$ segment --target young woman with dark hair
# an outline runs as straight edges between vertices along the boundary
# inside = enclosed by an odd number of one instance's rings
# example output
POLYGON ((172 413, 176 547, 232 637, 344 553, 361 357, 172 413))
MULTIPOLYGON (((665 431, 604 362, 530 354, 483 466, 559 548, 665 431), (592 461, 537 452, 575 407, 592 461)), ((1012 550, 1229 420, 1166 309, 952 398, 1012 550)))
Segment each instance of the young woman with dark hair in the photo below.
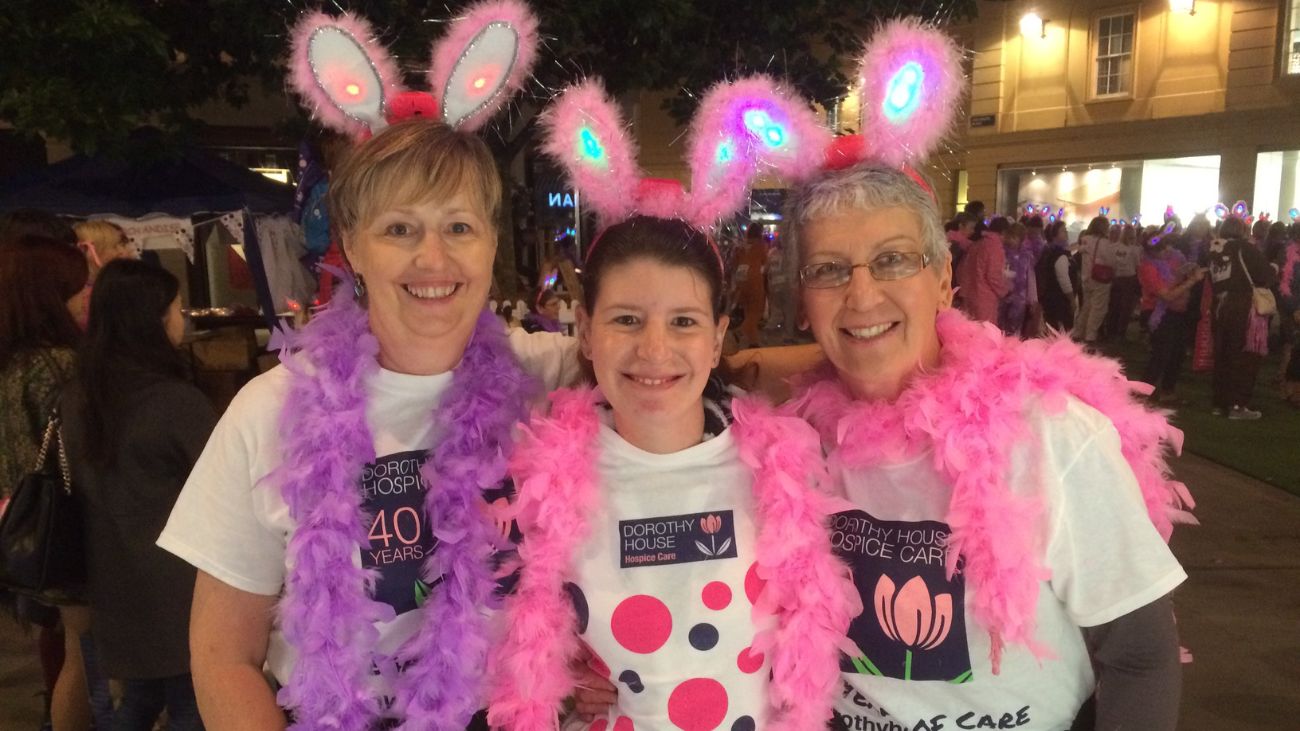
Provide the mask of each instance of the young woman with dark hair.
MULTIPOLYGON (((31 223, 39 215, 7 216, 0 232, 0 405, 0 513, 4 509, 17 482, 35 463, 44 431, 64 383, 72 376, 74 350, 81 336, 77 323, 86 306, 87 262, 80 252, 66 241, 72 234, 58 235, 58 220, 51 217, 31 223), (25 233, 34 229, 56 234, 54 238, 25 233)), ((84 728, 89 726, 89 711, 79 649, 75 642, 60 639, 57 627, 58 615, 51 607, 25 599, 13 601, 17 615, 42 626, 39 647, 53 717, 60 728, 84 728), (59 676, 64 652, 68 658, 67 672, 59 676)), ((17 637, 20 629, 6 622, 5 636, 17 637)))
POLYGON ((637 216, 611 226, 597 238, 583 267, 583 302, 578 311, 579 340, 598 388, 555 391, 549 415, 533 418, 513 460, 523 563, 516 594, 506 600, 507 636, 490 666, 496 677, 489 713, 490 726, 511 731, 553 730, 561 699, 574 688, 566 664, 585 646, 592 654, 591 668, 619 688, 616 701, 593 726, 575 716, 562 728, 817 728, 829 721, 837 644, 844 634, 855 596, 843 566, 833 557, 815 489, 822 456, 809 426, 748 399, 731 397, 717 371, 727 325, 723 261, 708 236, 681 220, 637 216))
POLYGON ((123 699, 114 719, 113 731, 149 731, 165 706, 171 729, 201 729, 189 668, 188 630, 195 569, 154 544, 216 420, 208 399, 186 379, 184 363, 176 349, 184 333, 178 282, 169 272, 149 263, 124 259, 105 264, 96 281, 88 329, 79 353, 75 376, 62 400, 65 442, 85 521, 91 627, 97 658, 105 674, 124 683, 123 699))

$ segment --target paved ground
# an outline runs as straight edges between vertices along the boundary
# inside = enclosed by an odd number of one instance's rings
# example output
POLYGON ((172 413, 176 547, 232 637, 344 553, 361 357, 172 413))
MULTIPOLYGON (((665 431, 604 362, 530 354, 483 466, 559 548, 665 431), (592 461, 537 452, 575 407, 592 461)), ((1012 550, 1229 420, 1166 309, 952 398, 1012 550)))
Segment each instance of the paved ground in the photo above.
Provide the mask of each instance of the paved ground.
MULTIPOLYGON (((1195 456, 1180 458, 1175 471, 1190 486, 1198 503, 1197 514, 1203 526, 1178 529, 1173 541, 1174 551, 1188 571, 1189 581, 1174 594, 1183 642, 1194 654, 1194 663, 1185 666, 1182 729, 1277 730, 1300 729, 1300 498, 1195 456)), ((40 691, 32 640, 21 639, 6 618, 0 618, 0 731, 35 731, 40 721, 40 704, 32 695, 40 691)))
POLYGON ((1195 456, 1180 459, 1175 471, 1193 490, 1202 527, 1178 529, 1171 545, 1189 574, 1189 581, 1174 594, 1183 643, 1194 655, 1194 663, 1185 666, 1182 729, 1284 730, 1300 728, 1300 498, 1195 456))

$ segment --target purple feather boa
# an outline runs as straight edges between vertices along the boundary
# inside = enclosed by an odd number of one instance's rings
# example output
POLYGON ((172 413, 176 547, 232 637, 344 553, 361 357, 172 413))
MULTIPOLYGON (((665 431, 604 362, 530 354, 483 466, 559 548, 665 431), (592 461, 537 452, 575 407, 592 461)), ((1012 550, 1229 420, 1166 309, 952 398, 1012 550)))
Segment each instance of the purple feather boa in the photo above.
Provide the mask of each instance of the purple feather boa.
MULTIPOLYGON (((281 421, 285 451, 283 463, 273 476, 298 527, 288 542, 288 575, 279 614, 282 632, 300 654, 288 685, 281 690, 277 701, 295 715, 294 729, 365 730, 380 716, 379 702, 370 685, 377 622, 391 618, 391 608, 370 598, 378 575, 355 565, 357 553, 369 540, 358 487, 364 466, 376 458, 366 415, 366 381, 377 372, 378 343, 369 330, 367 314, 351 297, 339 296, 301 332, 288 337, 286 344, 300 356, 283 359, 295 377, 281 421)), ((419 630, 392 658, 406 670, 396 680, 393 714, 404 719, 403 730, 461 731, 481 704, 489 640, 484 609, 494 601, 493 554, 496 532, 485 510, 482 492, 505 479, 513 426, 524 416, 534 384, 518 365, 497 318, 484 311, 435 413, 439 441, 421 470, 427 489, 425 508, 439 545, 423 566, 424 579, 431 584, 445 576, 426 606, 419 630)))

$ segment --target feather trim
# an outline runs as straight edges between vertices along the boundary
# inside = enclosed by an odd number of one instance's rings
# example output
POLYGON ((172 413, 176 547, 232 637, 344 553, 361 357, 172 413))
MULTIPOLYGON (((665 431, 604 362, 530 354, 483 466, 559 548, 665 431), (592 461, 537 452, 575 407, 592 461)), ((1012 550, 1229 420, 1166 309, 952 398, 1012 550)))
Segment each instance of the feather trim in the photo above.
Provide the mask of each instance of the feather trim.
MULTIPOLYGON (((350 297, 338 297, 301 332, 288 337, 293 355, 284 360, 294 377, 280 422, 285 435, 283 464, 268 479, 279 487, 296 526, 287 548, 288 575, 279 614, 284 635, 300 654, 289 682, 278 694, 278 703, 294 712, 296 729, 366 729, 379 715, 379 702, 369 685, 378 622, 393 617, 391 608, 370 598, 378 574, 355 565, 356 552, 369 541, 358 486, 364 465, 376 459, 366 415, 366 383, 377 371, 378 343, 370 331, 366 312, 350 297)), ((418 631, 395 655, 406 666, 395 682, 396 713, 405 717, 403 729, 463 730, 481 702, 481 674, 487 654, 488 631, 482 609, 489 604, 494 584, 490 561, 493 531, 480 492, 505 477, 504 455, 510 448, 510 427, 522 413, 531 382, 516 363, 495 316, 483 313, 450 386, 432 417, 440 424, 440 440, 420 474, 427 484, 427 517, 440 544, 422 567, 426 582, 444 578, 424 612, 418 631)))
POLYGON ((617 105, 609 98, 600 79, 589 79, 564 90, 539 117, 543 132, 542 152, 566 171, 571 182, 583 197, 583 205, 590 205, 599 216, 599 227, 604 228, 629 216, 635 203, 633 194, 642 175, 636 161, 635 145, 628 133, 617 105))
POLYGON ((918 373, 893 403, 854 400, 829 367, 821 369, 801 382, 791 408, 814 424, 835 460, 851 468, 899 461, 933 448, 935 466, 954 488, 947 519, 951 530, 948 570, 951 575, 960 556, 971 588, 971 611, 990 632, 993 669, 997 673, 1003 643, 1022 644, 1042 658, 1046 650, 1033 643, 1037 583, 1048 575, 1040 561, 1025 558, 1042 556, 1041 503, 1014 495, 1007 483, 1012 445, 1032 438, 1025 409, 1032 401, 1051 413, 1060 413, 1071 396, 1101 412, 1113 423, 1120 436, 1122 453, 1136 477, 1151 521, 1166 541, 1175 523, 1196 523, 1189 511, 1195 505, 1185 486, 1172 478, 1165 454, 1181 450, 1181 432, 1169 424, 1164 413, 1149 409, 1133 396, 1148 393, 1151 387, 1125 379, 1117 362, 1089 355, 1066 337, 1024 341, 1006 338, 992 324, 971 322, 954 309, 940 313, 937 326, 942 348, 941 364, 935 371, 918 373))
POLYGON ((434 417, 439 427, 439 441, 422 467, 421 476, 427 486, 425 506, 439 545, 422 570, 427 584, 445 578, 431 597, 418 631, 395 655, 399 665, 406 667, 407 682, 398 683, 395 711, 406 720, 403 729, 458 730, 465 728, 480 706, 489 646, 486 608, 494 605, 496 584, 492 563, 497 529, 485 511, 483 491, 497 485, 508 476, 506 458, 513 446, 512 428, 524 416, 524 407, 536 386, 518 365, 498 317, 484 309, 463 357, 453 373, 451 388, 440 402, 434 417))
POLYGON ((950 36, 914 17, 890 20, 872 36, 860 63, 862 130, 871 138, 871 147, 877 156, 893 167, 916 163, 932 153, 950 129, 962 99, 965 82, 960 51, 950 36))
POLYGON ((1300 243, 1292 242, 1287 247, 1285 260, 1281 272, 1279 290, 1284 297, 1289 299, 1300 295, 1300 292, 1293 291, 1293 284, 1296 280, 1297 269, 1300 264, 1300 243))
POLYGON ((595 408, 595 395, 593 389, 561 390, 551 393, 550 416, 533 415, 512 459, 512 472, 516 477, 516 511, 525 538, 518 551, 523 564, 515 593, 507 599, 505 613, 506 636, 497 645, 490 662, 489 725, 509 731, 549 731, 554 728, 561 703, 575 683, 568 666, 579 649, 575 613, 562 585, 573 574, 573 558, 588 534, 587 517, 597 509, 600 498, 595 471, 599 422, 595 408))
POLYGON ((394 60, 377 38, 372 27, 366 20, 350 13, 332 17, 321 12, 311 12, 293 27, 292 34, 289 81, 313 116, 326 126, 355 138, 363 139, 387 125, 384 118, 387 105, 402 92, 401 75, 394 60), (330 27, 350 37, 369 65, 363 69, 352 65, 357 59, 337 57, 338 68, 314 68, 310 54, 311 40, 317 32, 330 27), (354 87, 365 100, 373 92, 379 92, 372 109, 363 109, 354 104, 351 112, 345 108, 346 96, 344 89, 354 87), (377 90, 368 88, 372 81, 379 85, 377 90), (337 73, 347 73, 337 78, 331 76, 337 73))
MULTIPOLYGON (((733 401, 734 428, 740 457, 752 473, 758 516, 758 575, 767 581, 759 604, 773 607, 779 620, 771 645, 772 673, 768 694, 772 715, 766 727, 771 731, 799 731, 824 727, 831 716, 834 694, 839 684, 839 648, 851 622, 863 608, 846 566, 833 554, 826 518, 833 512, 832 503, 821 491, 829 483, 817 435, 801 419, 777 415, 769 405, 751 396, 733 401)), ((756 641, 756 650, 765 645, 756 641)))
POLYGON ((788 86, 766 75, 756 75, 734 81, 717 83, 706 92, 690 125, 687 160, 691 175, 691 190, 685 213, 687 220, 699 229, 706 229, 739 210, 748 200, 751 185, 762 165, 792 181, 802 179, 816 170, 831 133, 820 124, 807 103, 788 86))
MULTIPOLYGON (((536 60, 539 43, 538 20, 527 5, 517 0, 483 0, 469 8, 452 24, 448 34, 433 45, 428 80, 431 89, 440 101, 440 107, 445 108, 448 98, 465 96, 465 90, 449 88, 459 63, 474 52, 473 42, 493 24, 505 24, 514 32, 517 43, 511 64, 502 64, 505 75, 486 102, 476 106, 471 113, 457 119, 444 119, 449 125, 472 132, 483 126, 507 101, 522 89, 536 60)), ((497 73, 499 68, 489 67, 491 73, 497 73)))
MULTIPOLYGON (((740 458, 752 473, 759 528, 759 575, 767 581, 755 612, 776 614, 778 628, 754 641, 755 650, 771 652, 773 675, 768 697, 774 716, 768 728, 790 731, 821 727, 829 718, 839 675, 837 653, 852 619, 862 608, 846 567, 832 554, 826 522, 832 501, 818 489, 824 486, 824 466, 816 433, 798 418, 775 415, 771 408, 752 398, 735 403, 735 431, 740 458)), ((517 592, 505 602, 508 635, 494 654, 489 724, 510 731, 546 731, 554 728, 560 703, 574 684, 567 667, 579 648, 573 609, 562 587, 572 575, 574 557, 589 533, 588 517, 599 511, 601 497, 596 472, 599 426, 594 390, 554 392, 550 417, 534 417, 511 465, 517 477, 519 522, 526 535, 519 551, 524 563, 517 592)))

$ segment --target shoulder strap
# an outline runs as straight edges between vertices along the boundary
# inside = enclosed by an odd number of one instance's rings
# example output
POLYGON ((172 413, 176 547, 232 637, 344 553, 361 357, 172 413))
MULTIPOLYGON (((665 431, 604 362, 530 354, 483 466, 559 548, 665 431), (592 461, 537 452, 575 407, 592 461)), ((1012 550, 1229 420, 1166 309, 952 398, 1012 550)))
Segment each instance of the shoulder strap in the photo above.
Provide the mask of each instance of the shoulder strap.
POLYGON ((71 495, 71 481, 69 464, 64 443, 61 432, 61 419, 57 406, 50 415, 43 437, 34 470, 43 471, 46 467, 52 445, 56 446, 59 470, 65 492, 71 495))
POLYGON ((1237 249, 1237 258, 1242 267, 1242 271, 1246 277, 1249 284, 1254 289, 1256 285, 1255 285, 1252 277, 1242 255, 1242 250, 1243 246, 1239 242, 1237 249))

